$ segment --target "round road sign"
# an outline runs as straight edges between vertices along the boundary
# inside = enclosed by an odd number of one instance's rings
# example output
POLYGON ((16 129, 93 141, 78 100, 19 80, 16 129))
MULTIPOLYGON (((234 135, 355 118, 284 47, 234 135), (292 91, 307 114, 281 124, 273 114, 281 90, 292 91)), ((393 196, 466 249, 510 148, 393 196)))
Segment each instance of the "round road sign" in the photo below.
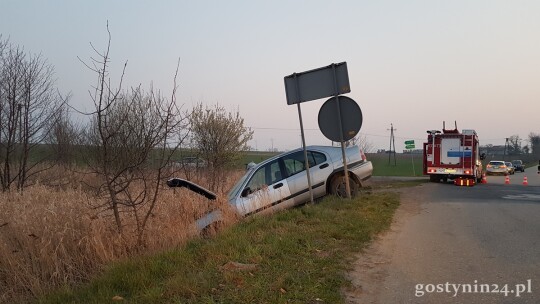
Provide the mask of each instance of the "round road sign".
MULTIPOLYGON (((358 104, 351 98, 344 96, 339 96, 339 107, 340 107, 343 141, 346 141, 351 139, 357 135, 361 127, 363 119, 362 113, 358 104)), ((319 127, 324 136, 333 141, 340 142, 340 130, 336 100, 336 98, 332 97, 325 102, 321 108, 318 115, 318 121, 319 127)))

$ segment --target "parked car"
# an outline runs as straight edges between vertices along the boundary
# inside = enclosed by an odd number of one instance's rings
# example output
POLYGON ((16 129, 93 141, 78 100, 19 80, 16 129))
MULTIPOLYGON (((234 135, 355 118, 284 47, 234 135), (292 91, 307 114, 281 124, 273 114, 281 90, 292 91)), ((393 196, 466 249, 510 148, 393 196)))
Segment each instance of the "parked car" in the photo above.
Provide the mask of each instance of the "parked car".
POLYGON ((522 161, 523 160, 512 160, 512 163, 515 169, 515 171, 517 171, 524 172, 525 170, 524 165, 522 161))
POLYGON ((486 167, 486 175, 494 175, 499 174, 504 175, 508 174, 508 171, 506 165, 504 161, 490 161, 486 167))
MULTIPOLYGON (((310 196, 303 148, 283 153, 257 164, 250 166, 245 174, 234 186, 228 194, 228 202, 233 207, 237 214, 243 217, 263 212, 268 212, 280 210, 303 204, 310 201, 310 196)), ((307 152, 313 197, 317 198, 330 194, 345 197, 346 193, 342 152, 340 147, 320 146, 307 146, 307 152)), ((356 195, 358 191, 372 175, 373 167, 371 162, 367 160, 362 150, 356 146, 346 148, 347 164, 351 194, 356 195)), ((213 223, 219 221, 221 210, 214 210, 197 221, 197 229, 202 230, 213 223)), ((172 179, 167 182, 171 186, 186 184, 185 182, 176 182, 172 179)))
POLYGON ((505 162, 505 166, 506 164, 508 174, 511 175, 515 174, 515 168, 512 163, 513 162, 505 162))

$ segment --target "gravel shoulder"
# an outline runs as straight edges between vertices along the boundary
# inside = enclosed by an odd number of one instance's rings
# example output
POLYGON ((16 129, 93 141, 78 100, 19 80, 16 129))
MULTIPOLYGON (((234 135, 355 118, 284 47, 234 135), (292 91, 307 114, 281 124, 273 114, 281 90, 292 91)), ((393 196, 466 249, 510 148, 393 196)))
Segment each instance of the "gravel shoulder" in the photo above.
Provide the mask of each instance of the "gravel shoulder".
POLYGON ((379 299, 383 290, 383 285, 389 274, 389 270, 396 248, 396 239, 403 226, 408 220, 412 216, 419 214, 422 211, 420 202, 424 201, 423 195, 424 191, 418 191, 418 187, 402 188, 397 190, 400 194, 400 206, 396 211, 393 222, 389 230, 381 234, 361 253, 357 255, 357 260, 352 264, 353 270, 348 273, 348 277, 352 284, 351 288, 345 291, 347 303, 382 303, 379 299))

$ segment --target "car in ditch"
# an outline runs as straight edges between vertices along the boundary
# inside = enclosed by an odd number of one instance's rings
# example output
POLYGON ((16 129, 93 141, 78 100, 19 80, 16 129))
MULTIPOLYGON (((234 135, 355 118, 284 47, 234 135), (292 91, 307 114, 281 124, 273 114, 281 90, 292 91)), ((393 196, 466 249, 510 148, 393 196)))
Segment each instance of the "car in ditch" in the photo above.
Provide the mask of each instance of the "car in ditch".
MULTIPOLYGON (((237 212, 244 216, 259 212, 266 209, 284 209, 310 201, 310 195, 303 149, 297 149, 273 157, 252 167, 236 184, 229 193, 229 203, 234 206, 237 212)), ((342 152, 340 147, 320 146, 308 146, 307 154, 312 187, 313 197, 318 198, 328 194, 334 194, 342 197, 346 196, 342 152)), ((373 169, 372 163, 366 159, 365 154, 356 146, 346 148, 347 165, 349 176, 349 182, 352 196, 356 195, 360 187, 371 177, 373 169)))
MULTIPOLYGON (((305 165, 304 150, 301 148, 283 153, 268 159, 258 164, 249 166, 244 176, 233 186, 228 195, 228 202, 240 217, 244 217, 259 213, 276 211, 300 205, 309 202, 311 198, 305 165)), ((344 174, 344 167, 341 147, 323 146, 306 146, 312 189, 313 197, 318 198, 331 194, 343 197, 347 196, 344 174)), ((352 146, 345 149, 351 196, 355 196, 359 190, 372 175, 373 167, 371 162, 367 160, 362 150, 357 146, 352 146)), ((214 210, 197 221, 197 228, 201 230, 215 222, 219 221, 220 215, 220 210, 214 210)), ((174 178, 168 181, 169 186, 174 186, 174 178)))

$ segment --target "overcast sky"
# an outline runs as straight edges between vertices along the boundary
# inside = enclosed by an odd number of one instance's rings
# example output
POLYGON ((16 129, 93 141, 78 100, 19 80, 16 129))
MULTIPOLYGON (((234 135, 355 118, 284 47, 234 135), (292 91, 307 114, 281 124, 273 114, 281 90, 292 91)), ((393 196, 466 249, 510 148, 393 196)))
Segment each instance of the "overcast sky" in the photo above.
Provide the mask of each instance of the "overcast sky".
MULTIPOLYGON (((458 129, 476 129, 482 144, 503 145, 507 136, 518 135, 525 140, 530 132, 540 133, 540 1, 465 0, 443 1, 194 1, 56 1, 0 0, 0 35, 31 53, 40 53, 55 69, 56 84, 63 93, 72 92, 72 104, 82 110, 89 110, 92 104, 88 92, 97 77, 76 58, 87 60, 94 55, 90 42, 101 52, 107 45, 107 20, 111 33, 112 81, 119 80, 121 66, 128 61, 123 88, 141 85, 147 88, 152 84, 166 96, 170 94, 177 62, 180 58, 178 102, 188 109, 200 101, 211 106, 218 103, 230 111, 238 111, 255 133, 250 145, 260 151, 273 147, 284 151, 301 146, 297 106, 287 106, 283 77, 288 75, 340 62, 347 62, 351 91, 347 96, 358 102, 364 117, 361 131, 374 148, 388 149, 391 123, 395 129, 397 151, 404 149, 403 140, 415 139, 418 147, 424 141, 427 129, 441 129, 443 120, 450 127, 457 121, 458 129)), ((318 129, 317 115, 325 99, 301 103, 307 144, 331 144, 318 129)))

